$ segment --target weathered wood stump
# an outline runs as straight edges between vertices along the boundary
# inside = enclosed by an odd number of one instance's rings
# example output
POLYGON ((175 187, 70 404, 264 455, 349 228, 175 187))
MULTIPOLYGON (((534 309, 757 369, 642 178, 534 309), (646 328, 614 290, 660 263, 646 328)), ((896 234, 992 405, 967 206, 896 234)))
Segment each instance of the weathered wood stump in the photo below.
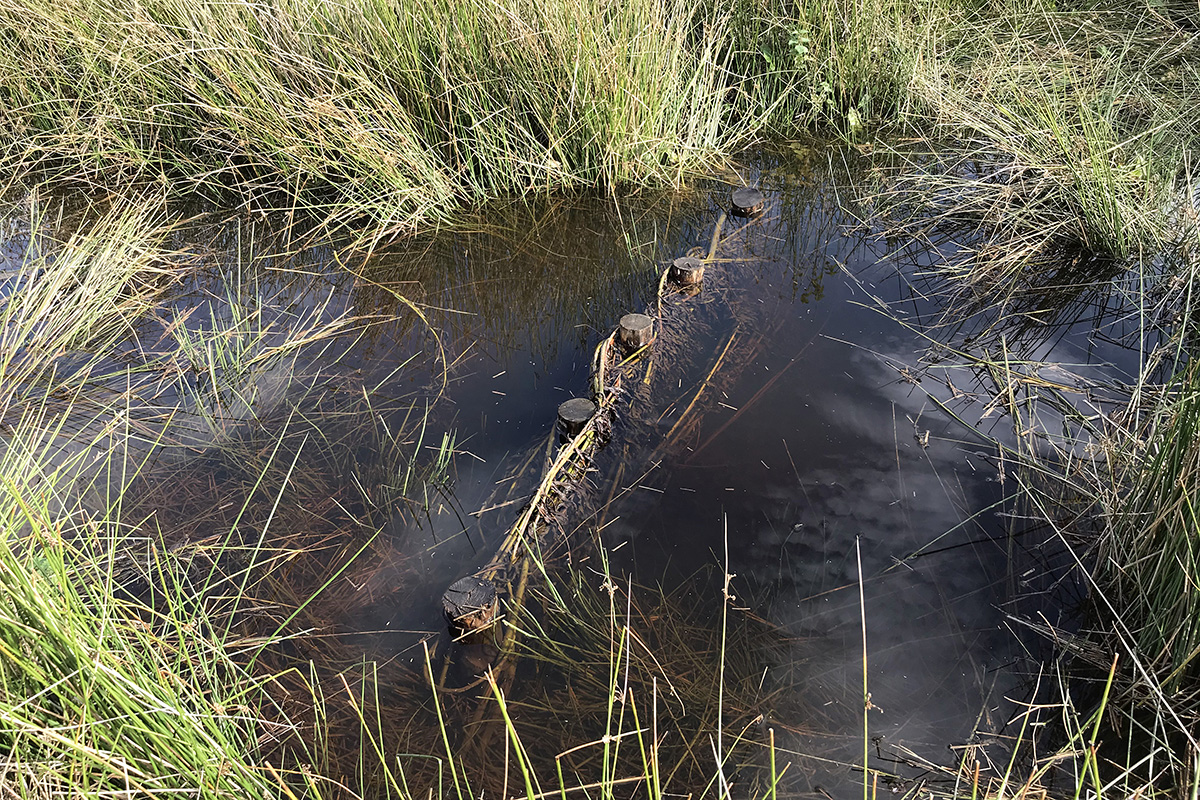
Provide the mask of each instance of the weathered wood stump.
POLYGON ((702 281, 704 272, 704 264, 700 259, 689 256, 674 259, 670 271, 670 279, 676 283, 685 286, 697 285, 702 281))
POLYGON ((459 579, 444 592, 442 600, 443 611, 452 635, 457 639, 487 629, 495 622, 499 606, 499 598, 496 586, 492 581, 474 576, 470 576, 459 579))
POLYGON ((736 216, 751 217, 761 213, 765 204, 764 195, 757 189, 750 187, 741 187, 732 191, 731 198, 731 213, 736 216))
POLYGON ((623 346, 630 351, 636 350, 649 344, 653 339, 654 334, 653 321, 648 315, 637 313, 631 313, 622 317, 619 324, 618 335, 623 346))
POLYGON ((561 432, 570 437, 577 435, 597 411, 597 405, 589 399, 583 398, 573 398, 562 403, 558 408, 558 421, 561 432))

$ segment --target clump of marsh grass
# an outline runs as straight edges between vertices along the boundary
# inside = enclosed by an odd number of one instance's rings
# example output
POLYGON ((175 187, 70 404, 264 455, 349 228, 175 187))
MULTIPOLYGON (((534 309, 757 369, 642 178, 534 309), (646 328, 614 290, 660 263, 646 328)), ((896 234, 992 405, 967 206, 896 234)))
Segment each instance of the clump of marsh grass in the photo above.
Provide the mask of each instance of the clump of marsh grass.
POLYGON ((1180 617, 1192 594, 1182 588, 1183 598, 1163 598, 1162 591, 1178 589, 1172 568, 1181 573, 1189 569, 1187 563, 1167 564, 1179 554, 1179 543, 1168 540, 1173 523, 1171 506, 1146 532, 1160 550, 1153 552, 1129 536, 1140 521, 1113 517, 1136 508, 1149 493, 1143 487, 1150 468, 1169 468, 1167 461, 1156 459, 1133 468, 1142 481, 1129 484, 1125 455, 1111 461, 1117 471, 1104 475, 1102 460, 1082 459, 1071 475, 1077 496, 1051 490, 1054 476, 1045 472, 1020 473, 1021 482, 1032 482, 1028 495, 1031 511, 1046 521, 1050 533, 1065 547, 1092 599, 1084 630, 1073 634, 1033 620, 1025 623, 1060 643, 1063 656, 1053 675, 1061 698, 1056 738, 1040 745, 1044 764, 1036 770, 1081 795, 1170 797, 1189 796, 1196 792, 1200 747, 1196 734, 1197 713, 1194 666, 1176 646, 1193 633, 1191 622, 1180 617), (1167 620, 1182 624, 1179 637, 1163 629, 1167 620), (1108 516, 1100 531, 1087 530, 1101 514, 1108 516), (1095 487, 1102 474, 1111 481, 1107 493, 1095 487), (1052 756, 1045 755, 1056 740, 1062 744, 1052 756), (1136 580, 1147 580, 1146 592, 1135 584, 1136 580))
POLYGON ((735 4, 736 79, 733 90, 746 96, 746 102, 766 115, 772 128, 789 136, 813 126, 829 127, 855 142, 867 142, 875 130, 894 123, 905 111, 921 106, 924 99, 910 90, 929 48, 959 43, 990 16, 973 4, 941 1, 857 0, 835 3, 806 0, 790 3, 765 3, 741 0, 735 4))
POLYGON ((0 679, 0 737, 6 757, 0 768, 0 782, 15 795, 36 798, 100 795, 115 792, 143 795, 177 793, 201 797, 266 796, 289 791, 284 778, 263 757, 272 740, 289 726, 277 712, 264 717, 264 676, 254 677, 235 659, 226 623, 229 604, 165 603, 150 609, 112 593, 115 546, 125 535, 117 519, 91 516, 84 525, 68 524, 45 492, 27 492, 6 468, 2 485, 0 561, 4 592, 0 592, 0 679))
MULTIPOLYGON (((944 344, 968 331, 960 340, 993 340, 993 334, 1036 339, 1091 308, 1128 306, 1147 350, 1174 336, 1178 316, 1165 299, 1192 281, 1183 254, 1194 236, 1195 210, 1189 154, 1195 143, 1195 38, 1160 14, 1132 9, 1059 9, 1035 4, 1019 17, 1002 8, 969 39, 931 43, 908 85, 915 102, 903 116, 920 133, 916 141, 893 147, 879 165, 879 182, 863 201, 864 214, 884 216, 892 239, 905 238, 953 251, 954 255, 918 269, 928 279, 920 290, 951 298, 938 326, 944 344)), ((1163 369, 1163 361, 1145 359, 1145 369, 1163 369)))
POLYGON ((139 317, 149 309, 158 293, 158 284, 168 273, 160 246, 168 233, 160 201, 153 200, 135 204, 118 204, 57 244, 53 242, 53 227, 65 227, 46 218, 48 210, 35 191, 27 203, 31 230, 25 236, 26 250, 19 270, 7 278, 0 313, 0 420, 10 424, 31 406, 70 396, 87 384, 88 365, 99 361, 123 337, 129 334, 139 317), (62 360, 64 367, 56 370, 55 360, 62 360))
POLYGON ((927 41, 907 89, 915 101, 905 117, 931 140, 925 154, 913 157, 881 198, 945 220, 959 220, 987 242, 989 268, 970 273, 970 282, 1001 285, 1026 263, 1066 244, 1119 258, 1146 258, 1174 239, 1179 194, 1196 128, 1195 38, 1158 14, 1130 9, 1061 10, 1036 4, 1018 16, 1013 6, 992 16, 971 36, 956 42, 927 41))
POLYGON ((130 369, 112 360, 112 354, 130 337, 139 319, 152 307, 177 267, 162 246, 169 229, 159 199, 118 205, 68 220, 49 220, 48 204, 34 191, 26 205, 30 218, 21 265, 8 281, 0 305, 0 430, 6 434, 0 444, 0 468, 26 492, 55 498, 60 509, 73 508, 81 486, 92 480, 108 446, 127 434, 129 419, 112 413, 113 407, 123 407, 121 383, 127 386, 130 369))
MULTIPOLYGON (((1121 439, 1110 439, 1113 449, 1108 453, 1119 489, 1105 496, 1109 528, 1102 538, 1096 564, 1097 582, 1112 589, 1109 598, 1120 614, 1120 622, 1130 633, 1140 655, 1161 679, 1166 692, 1190 694, 1200 673, 1200 594, 1196 579, 1200 569, 1200 516, 1196 513, 1200 495, 1200 397, 1197 393, 1197 368, 1188 363, 1149 408, 1143 422, 1121 439)), ((1184 706, 1200 713, 1200 707, 1188 701, 1184 706)))
POLYGON ((0 57, 0 76, 9 93, 0 122, 14 158, 36 158, 59 174, 105 183, 120 174, 167 178, 212 193, 259 197, 280 190, 299 208, 323 208, 342 221, 362 217, 392 227, 444 217, 453 204, 522 190, 672 181, 754 133, 755 119, 730 129, 724 90, 730 15, 715 7, 669 0, 543 4, 424 1, 415 5, 356 0, 334 3, 119 3, 101 8, 12 0, 0 6, 0 18, 21 35, 0 57))
MULTIPOLYGON (((323 636, 335 634, 352 606, 323 596, 378 535, 343 509, 346 478, 316 447, 308 451, 285 428, 267 453, 225 445, 221 452, 166 471, 130 463, 126 484, 104 512, 54 507, 7 474, 3 476, 5 544, 0 548, 0 569, 6 580, 0 599, 0 677, 0 719, 4 720, 5 786, 24 786, 30 797, 85 795, 91 792, 182 793, 204 797, 261 796, 355 796, 354 792, 312 769, 329 757, 317 745, 329 734, 312 719, 324 713, 321 697, 314 697, 303 657, 322 657, 323 636), (228 474, 214 481, 217 460, 228 474)), ((404 555, 392 549, 393 564, 404 555)))

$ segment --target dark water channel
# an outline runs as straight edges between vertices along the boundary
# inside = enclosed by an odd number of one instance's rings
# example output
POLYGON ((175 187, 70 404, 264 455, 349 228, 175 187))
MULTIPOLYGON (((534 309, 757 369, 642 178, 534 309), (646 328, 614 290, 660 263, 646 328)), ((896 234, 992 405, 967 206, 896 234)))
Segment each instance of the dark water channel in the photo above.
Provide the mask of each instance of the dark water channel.
MULTIPOLYGON (((965 743, 1002 733, 1028 694, 1038 641, 1007 616, 1044 613, 1061 623, 1054 601, 1030 597, 1029 574, 1046 565, 1040 539, 1009 519, 1015 486, 989 444, 941 411, 932 394, 1003 440, 1009 422, 933 377, 920 382, 910 369, 928 342, 883 311, 881 301, 908 315, 935 311, 936 301, 915 299, 914 283, 954 255, 952 246, 922 248, 886 238, 847 211, 836 179, 800 149, 762 156, 743 171, 680 196, 581 201, 489 208, 453 232, 423 234, 380 249, 364 262, 342 264, 331 247, 291 248, 286 235, 245 219, 218 226, 209 245, 227 264, 190 281, 169 312, 146 324, 143 341, 178 327, 195 333, 242 326, 234 317, 286 319, 294 330, 342 316, 380 315, 368 325, 347 321, 345 333, 265 361, 221 401, 215 372, 169 399, 192 410, 172 418, 174 448, 160 448, 160 467, 187 465, 196 484, 246 479, 214 452, 228 439, 282 441, 289 425, 305 432, 283 449, 326 472, 297 503, 325 528, 325 575, 297 574, 297 585, 325 586, 321 613, 344 646, 337 659, 374 658, 394 672, 420 674, 423 641, 445 648, 439 598, 445 586, 487 562, 533 486, 548 446, 559 402, 586 392, 594 349, 623 313, 653 308, 659 270, 674 257, 707 245, 731 184, 748 177, 765 190, 769 209, 754 223, 731 219, 701 293, 672 312, 693 320, 669 329, 655 392, 632 386, 618 404, 612 434, 563 524, 580 546, 568 548, 585 585, 604 581, 591 541, 605 546, 614 579, 665 592, 688 625, 719 625, 725 571, 740 613, 778 637, 760 652, 728 653, 765 686, 779 673, 789 693, 755 707, 779 733, 789 792, 840 797, 858 791, 862 746, 863 619, 865 623, 871 765, 919 780, 926 773, 898 761, 923 759, 954 766, 965 743), (455 456, 439 465, 436 450, 452 434, 455 456), (413 469, 398 453, 418 453, 413 469), (425 322, 397 294, 418 305, 425 322)), ((146 489, 168 527, 206 535, 229 523, 206 492, 178 501, 162 485, 146 489)), ((1085 330, 1029 346, 1046 358, 1072 363, 1098 360, 1090 345, 1085 330)), ((508 693, 516 699, 571 679, 543 666, 520 671, 508 693)), ((381 692, 387 717, 415 715, 408 697, 381 692)), ((554 754, 579 743, 547 736, 525 746, 554 754)), ((265 350, 287 338, 274 330, 240 339, 265 350)))
MULTIPOLYGON (((1015 482, 1003 483, 993 448, 941 412, 925 392, 950 400, 948 386, 916 386, 908 371, 926 342, 881 312, 878 301, 912 305, 911 276, 935 268, 952 253, 882 239, 842 209, 832 178, 785 159, 763 163, 759 179, 770 200, 766 215, 725 242, 719 252, 738 264, 715 264, 696 303, 711 305, 704 325, 681 333, 687 345, 671 354, 677 391, 655 396, 635 393, 618 412, 612 440, 597 461, 593 495, 568 526, 575 536, 595 535, 607 548, 614 572, 675 593, 673 603, 718 609, 723 569, 734 575, 732 589, 753 613, 771 622, 791 642, 757 670, 787 672, 791 689, 803 696, 806 719, 767 719, 796 729, 791 745, 800 756, 790 786, 798 792, 851 792, 862 750, 862 596, 865 606, 872 754, 877 766, 906 772, 889 760, 907 753, 948 765, 978 732, 1001 733, 1029 689, 1031 637, 1017 632, 1006 617, 1026 590, 1021 575, 1045 562, 1005 519, 1015 482), (670 437, 695 389, 711 374, 710 394, 693 410, 683 435, 670 437), (755 343, 720 355, 734 329, 755 343)), ((419 238, 377 259, 380 275, 418 282, 428 303, 460 311, 435 319, 455 357, 466 354, 448 389, 460 449, 450 500, 460 512, 434 515, 427 529, 393 531, 430 549, 426 587, 414 605, 363 616, 364 629, 426 628, 435 623, 438 590, 488 557, 488 544, 511 522, 519 505, 490 510, 517 454, 539 449, 552 429, 557 404, 586 390, 593 349, 623 313, 652 307, 657 271, 672 258, 707 243, 729 188, 714 182, 692 197, 503 212, 486 234, 419 238)), ((1042 352, 1076 361, 1095 358, 1058 342, 1042 352)), ((1003 417, 982 422, 990 434, 1005 438, 1003 417)))

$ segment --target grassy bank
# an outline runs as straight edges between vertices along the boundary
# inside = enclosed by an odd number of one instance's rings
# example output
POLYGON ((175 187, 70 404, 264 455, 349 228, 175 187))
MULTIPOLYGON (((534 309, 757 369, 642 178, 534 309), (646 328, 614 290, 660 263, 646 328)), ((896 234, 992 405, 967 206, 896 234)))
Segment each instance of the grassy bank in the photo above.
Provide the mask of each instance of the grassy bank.
POLYGON ((1200 710, 1195 694, 1200 673, 1200 593, 1197 582, 1200 571, 1200 480, 1196 469, 1200 463, 1200 398, 1196 364, 1188 362, 1141 410, 1141 414, 1107 436, 1106 468, 1115 482, 1096 491, 1105 511, 1107 526, 1097 554, 1096 581, 1104 590, 1117 628, 1147 665, 1148 671, 1159 678, 1165 696, 1174 698, 1175 711, 1193 720, 1200 710))
POLYGON ((514 192, 599 187, 613 191, 681 181, 764 133, 788 135, 825 125, 863 143, 882 128, 951 142, 983 168, 969 180, 990 184, 985 211, 1080 237, 1091 246, 1126 255, 1164 235, 1162 216, 1183 173, 1182 153, 1195 131, 1197 59, 1188 20, 1156 7, 1071 6, 1044 0, 980 4, 960 0, 688 3, 671 0, 404 4, 350 0, 334 3, 49 2, 4 0, 0 12, 6 45, 0 53, 0 151, 9 172, 36 164, 40 173, 102 186, 160 182, 171 191, 316 211, 337 221, 396 228, 444 218, 459 206, 514 192))
MULTIPOLYGON (((124 796, 265 797, 286 793, 287 782, 258 758, 260 737, 287 736, 289 725, 275 709, 263 708, 267 696, 262 677, 251 676, 234 657, 239 642, 221 636, 222 623, 233 608, 183 601, 151 609, 114 598, 113 544, 121 538, 102 521, 94 521, 95 539, 84 542, 77 531, 68 529, 34 492, 20 492, 7 480, 2 523, 7 542, 0 546, 0 575, 5 585, 0 607, 2 745, 6 757, 0 769, 0 781, 11 796, 27 798, 124 796), (37 555, 13 551, 18 534, 37 546, 37 555)), ((168 574, 177 567, 166 553, 160 566, 168 574)))
POLYGON ((396 227, 443 217, 456 206, 515 191, 670 182, 756 133, 755 118, 731 131, 725 91, 730 19, 717 9, 680 2, 509 4, 427 2, 399 5, 356 1, 345 3, 195 3, 33 4, 6 2, 0 10, 0 29, 10 32, 0 69, 6 153, 22 163, 32 155, 57 174, 106 185, 123 176, 142 181, 162 178, 176 188, 327 211, 337 219, 360 218, 396 227))

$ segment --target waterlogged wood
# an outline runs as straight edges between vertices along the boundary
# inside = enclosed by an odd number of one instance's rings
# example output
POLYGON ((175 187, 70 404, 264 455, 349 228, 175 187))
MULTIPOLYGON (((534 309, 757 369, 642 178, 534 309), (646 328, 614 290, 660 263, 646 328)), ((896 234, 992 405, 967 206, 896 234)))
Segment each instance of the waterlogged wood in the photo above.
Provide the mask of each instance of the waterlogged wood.
POLYGON ((761 213, 765 204, 765 197, 759 190, 751 187, 741 187, 732 191, 731 196, 731 213, 737 216, 750 217, 761 213))
POLYGON ((636 350, 649 344, 653 339, 653 320, 648 315, 637 313, 631 313, 622 317, 619 324, 619 337, 624 347, 628 350, 636 350))
POLYGON ((704 263, 697 258, 689 256, 674 259, 670 271, 670 279, 676 283, 685 286, 697 285, 702 281, 704 273, 704 263))
POLYGON ((498 611, 499 599, 496 585, 490 580, 474 576, 468 576, 458 580, 445 591, 442 599, 443 611, 451 632, 456 638, 468 635, 488 628, 494 623, 498 611))
POLYGON ((558 421, 561 431, 570 437, 578 434, 597 411, 597 405, 589 399, 583 398, 573 398, 561 404, 558 409, 558 421))

